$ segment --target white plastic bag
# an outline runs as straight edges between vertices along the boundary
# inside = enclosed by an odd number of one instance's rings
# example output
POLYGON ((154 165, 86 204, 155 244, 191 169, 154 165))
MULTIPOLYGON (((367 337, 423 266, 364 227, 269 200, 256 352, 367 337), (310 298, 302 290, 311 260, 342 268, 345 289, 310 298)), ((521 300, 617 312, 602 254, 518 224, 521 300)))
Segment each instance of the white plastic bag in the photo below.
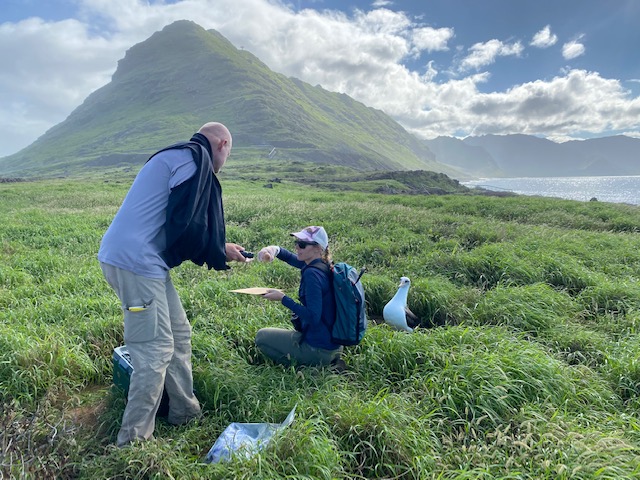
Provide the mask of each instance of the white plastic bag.
POLYGON ((279 424, 273 423, 243 423, 233 422, 223 431, 209 451, 205 460, 208 463, 216 463, 222 461, 228 461, 232 455, 239 453, 248 458, 264 447, 276 433, 290 425, 294 421, 296 407, 294 407, 283 422, 279 424))

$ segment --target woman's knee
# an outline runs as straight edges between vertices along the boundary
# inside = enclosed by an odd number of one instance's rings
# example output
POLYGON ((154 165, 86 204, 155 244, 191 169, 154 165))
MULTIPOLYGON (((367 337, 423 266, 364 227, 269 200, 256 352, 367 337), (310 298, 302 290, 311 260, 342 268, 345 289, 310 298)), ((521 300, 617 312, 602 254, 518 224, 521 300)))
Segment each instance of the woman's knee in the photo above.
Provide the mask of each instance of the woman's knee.
POLYGON ((259 348, 265 344, 268 337, 268 332, 267 334, 266 329, 260 329, 256 334, 255 339, 255 343, 259 348))
POLYGON ((289 331, 284 329, 273 327, 267 327, 259 330, 256 334, 256 343, 271 343, 280 341, 290 335, 289 331))

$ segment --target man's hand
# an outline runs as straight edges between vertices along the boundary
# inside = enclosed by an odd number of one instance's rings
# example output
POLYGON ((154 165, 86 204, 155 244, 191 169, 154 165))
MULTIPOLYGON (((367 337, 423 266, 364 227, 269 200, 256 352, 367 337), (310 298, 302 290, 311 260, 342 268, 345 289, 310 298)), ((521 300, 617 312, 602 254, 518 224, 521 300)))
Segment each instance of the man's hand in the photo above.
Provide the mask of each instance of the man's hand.
POLYGON ((268 289, 266 293, 262 295, 262 297, 272 301, 281 301, 283 297, 284 298, 285 294, 282 292, 276 289, 268 289))
POLYGON ((244 257, 241 252, 245 250, 243 247, 234 243, 226 243, 225 245, 226 255, 227 261, 234 261, 238 262, 245 263, 252 260, 244 257))

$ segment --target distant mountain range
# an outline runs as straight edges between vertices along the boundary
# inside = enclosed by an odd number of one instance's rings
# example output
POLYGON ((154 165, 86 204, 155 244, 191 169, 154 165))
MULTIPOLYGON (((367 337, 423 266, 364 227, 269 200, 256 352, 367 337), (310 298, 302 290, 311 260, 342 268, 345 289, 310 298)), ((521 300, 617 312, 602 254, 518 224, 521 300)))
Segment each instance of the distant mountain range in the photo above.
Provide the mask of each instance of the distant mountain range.
POLYGON ((419 140, 382 111, 368 107, 344 94, 338 94, 274 72, 251 53, 235 47, 218 32, 204 29, 191 21, 177 21, 129 49, 119 63, 110 83, 94 92, 64 120, 20 152, 0 159, 0 177, 65 175, 120 166, 140 166, 151 153, 173 142, 186 139, 203 123, 214 120, 225 123, 232 132, 234 143, 233 155, 267 162, 273 158, 338 165, 366 171, 435 171, 460 180, 477 177, 612 175, 640 175, 640 139, 618 136, 560 144, 527 135, 489 135, 463 139, 442 136, 432 140, 419 140))
POLYGON ((533 177, 556 176, 595 176, 640 175, 640 139, 623 136, 615 136, 560 143, 528 135, 484 135, 486 136, 468 137, 463 140, 447 137, 440 137, 424 142, 434 152, 437 161, 447 164, 471 175, 486 177, 533 177))

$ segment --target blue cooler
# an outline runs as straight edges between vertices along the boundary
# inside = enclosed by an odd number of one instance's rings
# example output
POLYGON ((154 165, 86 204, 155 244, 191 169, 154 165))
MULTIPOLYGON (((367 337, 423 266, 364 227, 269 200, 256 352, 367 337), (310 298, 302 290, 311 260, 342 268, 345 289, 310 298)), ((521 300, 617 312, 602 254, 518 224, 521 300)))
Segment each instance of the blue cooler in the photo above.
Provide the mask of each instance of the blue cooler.
MULTIPOLYGON (((114 348, 113 357, 113 383, 124 392, 125 398, 128 394, 131 375, 133 371, 133 367, 131 363, 130 356, 126 345, 114 348)), ((155 416, 164 417, 168 416, 169 403, 169 399, 165 389, 163 393, 160 405, 155 416)))
POLYGON ((133 367, 131 363, 129 354, 126 345, 114 348, 113 355, 113 383, 123 391, 125 395, 128 395, 129 386, 131 373, 133 372, 133 367))

